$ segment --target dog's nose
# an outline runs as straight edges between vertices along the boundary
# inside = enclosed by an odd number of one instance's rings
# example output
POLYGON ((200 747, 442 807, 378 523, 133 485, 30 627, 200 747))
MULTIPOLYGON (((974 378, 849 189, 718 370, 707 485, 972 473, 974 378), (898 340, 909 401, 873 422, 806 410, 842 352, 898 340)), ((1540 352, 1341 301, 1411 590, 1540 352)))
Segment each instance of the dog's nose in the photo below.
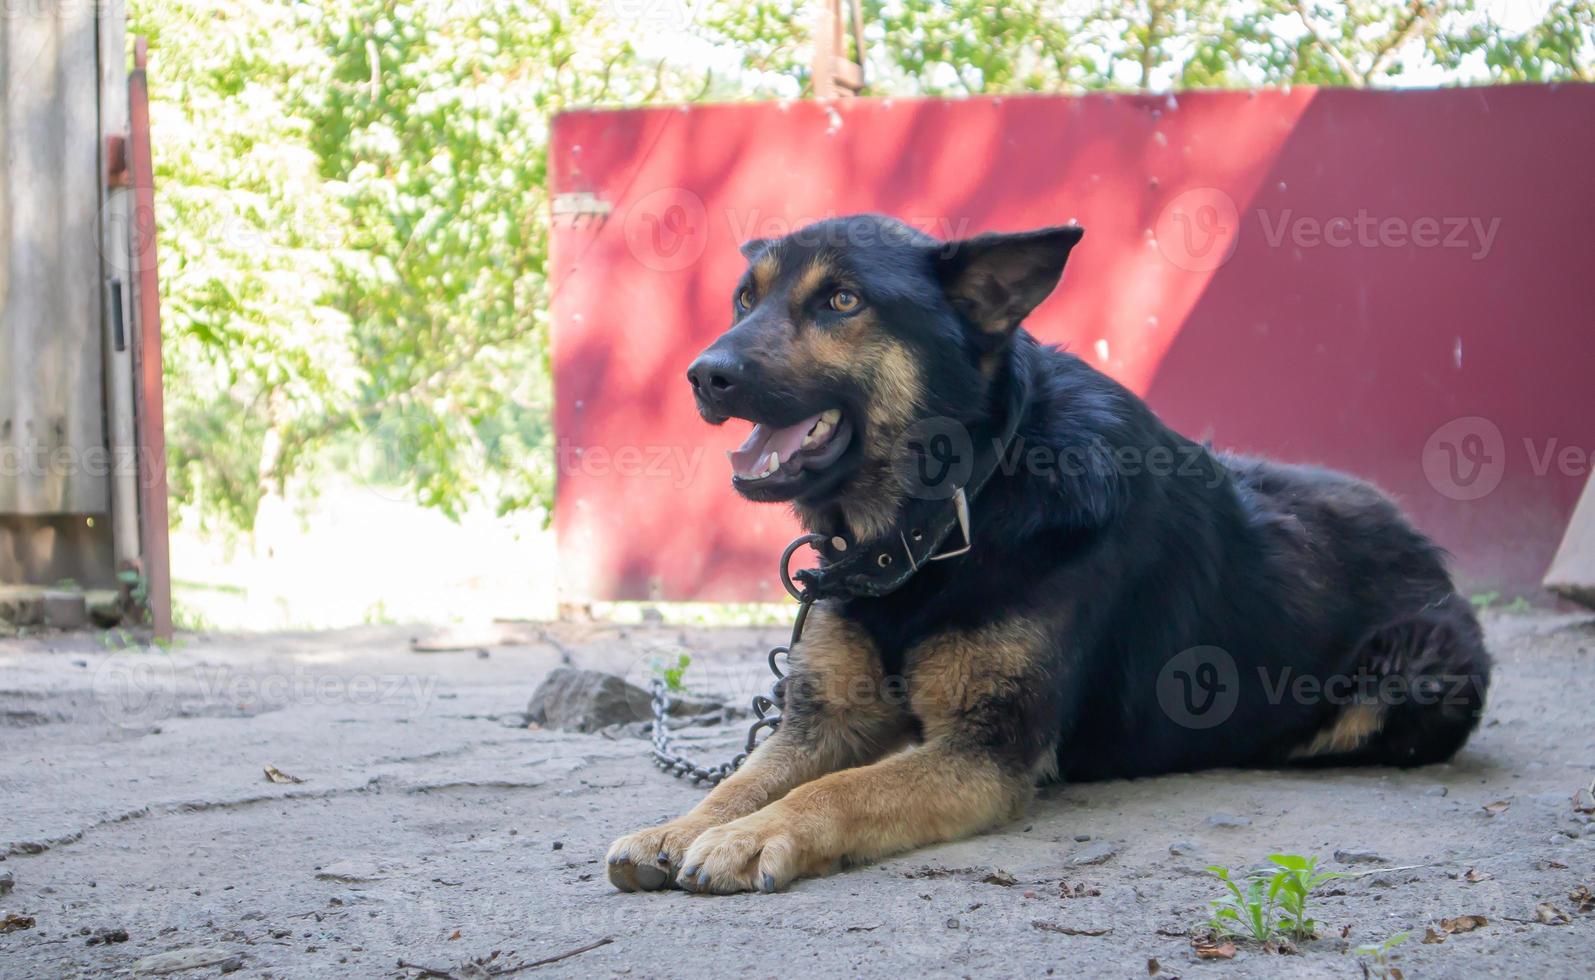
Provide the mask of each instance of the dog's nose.
POLYGON ((687 375, 696 395, 711 407, 717 407, 735 393, 743 378, 742 368, 729 356, 720 352, 709 351, 699 356, 689 368, 687 375))

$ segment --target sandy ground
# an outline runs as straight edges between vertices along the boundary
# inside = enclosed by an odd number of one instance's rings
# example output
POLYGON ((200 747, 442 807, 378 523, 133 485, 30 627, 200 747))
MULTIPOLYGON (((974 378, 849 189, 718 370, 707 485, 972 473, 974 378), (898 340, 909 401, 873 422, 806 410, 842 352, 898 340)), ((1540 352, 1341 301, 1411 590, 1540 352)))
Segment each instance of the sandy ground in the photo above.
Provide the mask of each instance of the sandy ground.
MULTIPOLYGON (((617 894, 605 881, 601 859, 611 839, 685 810, 701 792, 656 771, 640 738, 529 730, 522 710, 541 676, 562 661, 645 676, 650 661, 686 646, 700 653, 689 681, 742 696, 762 687, 762 652, 783 631, 515 626, 506 645, 433 654, 411 653, 408 631, 387 627, 326 633, 191 637, 172 653, 111 649, 92 636, 0 641, 0 886, 0 914, 32 918, 33 926, 0 934, 0 974, 10 978, 150 974, 306 977, 422 975, 399 960, 462 977, 490 975, 612 938, 612 943, 518 974, 669 976, 857 975, 1146 976, 1154 958, 1162 976, 1362 976, 1354 945, 1412 932, 1393 960, 1409 976, 1588 976, 1595 956, 1595 912, 1578 912, 1568 893, 1595 882, 1595 825, 1571 800, 1595 775, 1595 617, 1540 612, 1491 616, 1487 625, 1499 662, 1487 723, 1455 763, 1413 771, 1226 772, 1047 789, 1024 820, 977 838, 920 851, 770 895, 617 894), (1320 855, 1329 867, 1370 873, 1329 884, 1315 905, 1323 937, 1286 956, 1242 943, 1233 961, 1198 961, 1190 937, 1218 890, 1203 865, 1252 866, 1277 850, 1320 855), (1460 914, 1483 914, 1489 925, 1430 945, 1419 942, 1427 927, 1460 914), (1568 914, 1564 925, 1538 922, 1543 901, 1568 914), (1367 852, 1364 863, 1338 864, 1335 851, 1367 852), (303 782, 271 783, 266 765, 303 782), (1015 884, 984 881, 1000 870, 1015 884)), ((740 737, 732 726, 689 730, 689 747, 719 759, 740 737)))

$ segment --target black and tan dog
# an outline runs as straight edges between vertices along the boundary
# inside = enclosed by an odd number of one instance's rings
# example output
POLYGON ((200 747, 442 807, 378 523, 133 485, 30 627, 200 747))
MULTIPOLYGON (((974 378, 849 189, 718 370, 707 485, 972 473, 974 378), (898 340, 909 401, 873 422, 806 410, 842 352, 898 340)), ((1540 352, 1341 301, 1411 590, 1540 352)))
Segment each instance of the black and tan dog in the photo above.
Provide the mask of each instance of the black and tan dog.
POLYGON ((707 893, 780 889, 796 878, 987 829, 1020 814, 1038 780, 1131 777, 1220 766, 1423 764, 1451 757, 1478 724, 1490 663, 1469 604, 1457 596, 1439 551, 1375 488, 1336 472, 1216 454, 1165 427, 1138 397, 1075 357, 1037 344, 1020 323, 1053 289, 1083 231, 1073 226, 945 243, 878 216, 851 216, 743 247, 751 264, 734 294, 734 325, 693 363, 688 375, 702 416, 715 425, 736 417, 756 424, 733 460, 735 489, 754 501, 789 501, 820 544, 822 566, 803 581, 817 600, 791 662, 780 728, 687 815, 616 841, 608 855, 610 881, 626 891, 678 885, 707 893))

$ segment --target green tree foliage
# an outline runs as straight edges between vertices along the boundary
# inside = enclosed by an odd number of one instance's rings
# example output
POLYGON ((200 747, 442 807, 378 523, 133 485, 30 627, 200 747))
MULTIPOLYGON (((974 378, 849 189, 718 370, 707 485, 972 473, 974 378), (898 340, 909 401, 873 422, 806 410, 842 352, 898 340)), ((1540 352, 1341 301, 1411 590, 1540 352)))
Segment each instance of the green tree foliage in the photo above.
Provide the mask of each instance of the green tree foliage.
MULTIPOLYGON (((261 497, 320 464, 406 485, 420 501, 452 513, 483 499, 505 510, 546 504, 552 481, 549 420, 546 154, 549 116, 570 105, 631 105, 804 94, 809 89, 813 6, 806 0, 251 0, 133 0, 130 30, 150 37, 172 475, 179 519, 206 527, 249 529, 261 497)), ((1483 0, 1131 0, 865 0, 868 94, 946 95, 1304 84, 1367 86, 1428 79, 1451 82, 1590 80, 1595 59, 1595 0, 1550 0, 1543 17, 1517 27, 1496 24, 1483 0)))
MULTIPOLYGON (((1437 0, 1129 0, 1120 4, 1088 0, 865 0, 868 93, 941 95, 1110 89, 1156 91, 1184 88, 1304 84, 1360 87, 1401 82, 1424 69, 1439 70, 1439 82, 1586 81, 1595 76, 1595 4, 1589 0, 1544 0, 1541 19, 1526 28, 1496 23, 1492 11, 1535 7, 1535 1, 1437 0)), ((810 87, 809 5, 800 0, 709 7, 700 27, 707 38, 743 52, 742 66, 755 73, 753 91, 796 95, 810 87)))
POLYGON ((544 503, 551 488, 545 264, 549 231, 545 179, 548 119, 565 106, 683 101, 701 96, 707 73, 639 56, 633 39, 643 25, 616 19, 604 3, 434 0, 406 4, 359 0, 312 5, 268 0, 236 5, 164 0, 133 5, 130 29, 150 36, 170 405, 169 450, 180 519, 223 528, 250 528, 258 501, 326 452, 364 478, 406 483, 422 502, 452 513, 483 498, 506 510, 544 503))

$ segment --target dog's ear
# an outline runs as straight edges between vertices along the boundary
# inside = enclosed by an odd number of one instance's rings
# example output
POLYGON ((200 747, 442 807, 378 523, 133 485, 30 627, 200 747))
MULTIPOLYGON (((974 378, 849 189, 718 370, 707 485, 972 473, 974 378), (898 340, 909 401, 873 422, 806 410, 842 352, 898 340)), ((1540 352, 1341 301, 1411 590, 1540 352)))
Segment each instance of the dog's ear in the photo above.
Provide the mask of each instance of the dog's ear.
POLYGON ((751 261, 760 253, 771 244, 771 239, 755 237, 746 241, 739 246, 741 254, 747 259, 751 261))
POLYGON ((1050 294, 1058 282, 1071 250, 1083 235, 1083 229, 1075 224, 1010 234, 987 234, 948 243, 937 250, 937 271, 944 290, 952 305, 981 332, 997 335, 1010 334, 1028 314, 1050 294))

